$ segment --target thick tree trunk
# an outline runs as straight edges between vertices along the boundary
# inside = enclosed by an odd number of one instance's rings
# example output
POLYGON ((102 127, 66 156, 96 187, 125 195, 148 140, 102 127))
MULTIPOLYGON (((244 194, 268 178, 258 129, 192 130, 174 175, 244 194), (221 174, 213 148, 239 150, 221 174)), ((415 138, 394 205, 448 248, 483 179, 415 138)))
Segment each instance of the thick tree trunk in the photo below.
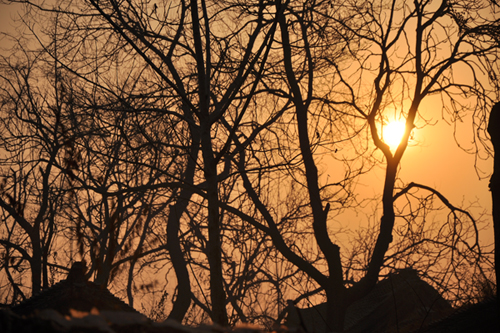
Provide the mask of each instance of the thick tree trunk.
MULTIPOLYGON (((213 142, 211 136, 211 126, 213 122, 211 118, 210 105, 210 72, 211 68, 210 55, 210 33, 208 24, 205 25, 204 38, 202 42, 200 15, 198 15, 198 0, 190 0, 193 29, 193 38, 196 55, 196 59, 199 93, 199 113, 201 140, 201 145, 203 160, 203 168, 207 189, 208 213, 208 244, 207 255, 209 264, 210 278, 210 285, 212 308, 211 318, 216 323, 223 326, 227 326, 228 322, 227 314, 225 306, 226 299, 223 282, 221 251, 221 224, 219 210, 219 199, 217 173, 217 163, 214 156, 213 142)), ((207 24, 207 19, 206 6, 202 0, 201 7, 204 14, 202 20, 207 24)))
POLYGON ((499 154, 500 150, 500 102, 494 105, 491 111, 489 119, 488 129, 494 149, 494 167, 489 186, 492 194, 492 207, 495 248, 494 252, 495 260, 495 267, 497 290, 497 303, 500 304, 500 300, 498 295, 498 283, 500 275, 500 158, 499 154))
POLYGON ((202 133, 202 145, 204 164, 204 171, 207 187, 208 213, 208 251, 207 255, 209 264, 210 276, 210 285, 212 308, 212 320, 216 323, 223 326, 227 326, 228 320, 225 306, 226 298, 223 283, 222 267, 221 248, 221 224, 219 210, 219 200, 217 174, 217 170, 213 152, 211 148, 212 144, 209 129, 205 129, 202 133))
POLYGON ((392 233, 395 221, 395 216, 393 202, 393 195, 398 163, 399 165, 399 160, 387 159, 385 181, 382 200, 383 214, 380 223, 380 228, 379 233, 368 268, 366 277, 369 280, 368 285, 373 286, 375 285, 387 251, 392 240, 392 233))
POLYGON ((103 260, 105 261, 99 262, 97 264, 97 274, 95 279, 94 282, 102 286, 107 286, 109 282, 109 278, 111 274, 111 268, 112 270, 111 263, 107 260, 103 260))
MULTIPOLYGON (((327 332, 343 332, 345 323, 346 309, 345 290, 342 283, 336 288, 331 287, 327 289, 325 287, 327 299, 327 316, 326 320, 327 328, 327 332)), ((330 284, 332 285, 336 283, 335 282, 330 284)))
MULTIPOLYGON (((345 294, 345 288, 343 284, 343 273, 339 246, 331 241, 328 231, 327 222, 328 213, 330 206, 328 202, 324 207, 319 187, 318 170, 315 163, 309 137, 308 124, 308 108, 310 101, 310 95, 304 98, 292 64, 292 48, 286 18, 283 12, 282 4, 277 3, 278 21, 280 27, 285 71, 292 95, 293 104, 296 112, 301 156, 304 164, 307 186, 313 218, 312 225, 316 242, 324 255, 328 268, 329 275, 326 285, 322 285, 327 293, 327 319, 328 331, 343 331, 345 316, 344 300, 345 294)), ((313 80, 313 62, 310 53, 307 51, 307 57, 309 72, 309 80, 313 80)))
MULTIPOLYGON (((190 278, 184 254, 179 237, 181 216, 186 211, 193 193, 190 189, 184 188, 180 191, 179 198, 175 204, 170 206, 169 215, 167 225, 167 249, 170 255, 172 263, 177 280, 177 297, 174 301, 173 308, 167 318, 182 322, 191 304, 192 290, 191 292, 190 278)), ((190 131, 192 140, 191 144, 191 148, 183 177, 183 182, 187 184, 194 184, 194 176, 196 172, 197 164, 197 158, 199 153, 200 139, 199 127, 191 126, 190 131)), ((187 119, 192 123, 194 123, 191 112, 188 107, 184 104, 184 113, 187 119)))
MULTIPOLYGON (((45 244, 43 245, 42 254, 42 288, 44 289, 49 287, 49 273, 48 269, 49 255, 49 251, 53 233, 53 228, 51 227, 49 231, 50 234, 47 237, 45 244)), ((52 222, 52 220, 50 222, 52 227, 53 220, 52 222)))
POLYGON ((101 246, 98 251, 99 251, 99 256, 97 264, 97 275, 94 282, 105 287, 109 284, 113 265, 113 260, 115 256, 117 247, 116 242, 115 231, 117 221, 117 217, 113 214, 111 217, 107 218, 107 224, 104 231, 103 241, 101 242, 101 246))
POLYGON ((40 292, 42 284, 42 252, 39 245, 39 238, 37 244, 32 238, 33 244, 33 250, 32 257, 30 261, 31 271, 32 277, 31 275, 32 285, 32 296, 40 292))
POLYGON ((167 226, 167 249, 169 252, 173 268, 176 275, 178 292, 171 311, 168 317, 181 323, 190 306, 191 302, 191 294, 190 279, 179 238, 180 218, 188 205, 189 199, 183 198, 184 190, 181 193, 181 198, 177 201, 175 205, 171 205, 170 208, 167 226))

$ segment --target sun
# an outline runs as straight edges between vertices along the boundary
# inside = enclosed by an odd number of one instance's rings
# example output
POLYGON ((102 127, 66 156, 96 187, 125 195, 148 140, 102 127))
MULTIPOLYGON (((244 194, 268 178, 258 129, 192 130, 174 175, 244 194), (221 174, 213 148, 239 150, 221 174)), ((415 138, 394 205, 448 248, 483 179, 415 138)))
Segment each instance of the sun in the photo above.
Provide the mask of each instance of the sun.
POLYGON ((405 132, 405 122, 401 121, 390 121, 387 125, 383 127, 383 140, 392 150, 396 150, 400 143, 403 136, 405 132))

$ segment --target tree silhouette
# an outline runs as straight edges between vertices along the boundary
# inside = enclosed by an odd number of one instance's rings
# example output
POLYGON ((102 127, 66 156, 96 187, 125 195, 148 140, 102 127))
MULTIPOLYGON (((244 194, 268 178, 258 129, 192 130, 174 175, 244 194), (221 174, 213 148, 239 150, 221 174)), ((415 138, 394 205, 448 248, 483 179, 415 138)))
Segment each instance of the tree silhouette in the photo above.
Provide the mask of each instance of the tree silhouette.
MULTIPOLYGON (((491 104, 497 79, 498 28, 490 1, 377 1, 372 3, 317 1, 233 1, 185 0, 162 2, 84 0, 53 6, 31 3, 24 19, 31 24, 41 15, 47 18, 47 30, 31 27, 39 52, 53 68, 45 67, 40 80, 51 82, 54 95, 47 98, 50 112, 41 115, 37 108, 25 107, 31 118, 17 117, 30 128, 49 132, 41 145, 28 148, 32 155, 48 146, 42 169, 32 168, 21 159, 8 161, 14 166, 2 189, 2 213, 24 231, 2 231, 7 256, 3 263, 13 291, 19 293, 19 284, 8 275, 19 261, 10 259, 13 249, 20 250, 23 242, 6 242, 10 237, 33 233, 20 217, 22 199, 13 175, 21 165, 43 177, 32 176, 21 184, 31 185, 48 176, 61 180, 32 197, 41 201, 38 220, 42 221, 49 212, 61 219, 62 230, 49 228, 50 234, 78 247, 79 256, 89 262, 89 275, 104 285, 121 284, 131 306, 157 271, 176 279, 169 318, 195 324, 208 318, 222 326, 242 321, 269 322, 279 317, 288 299, 327 301, 329 328, 342 332, 347 307, 371 291, 382 275, 399 268, 414 267, 457 304, 473 297, 475 283, 488 276, 489 262, 477 240, 478 222, 466 210, 453 205, 436 189, 397 178, 415 127, 427 125, 421 103, 434 95, 443 101, 431 116, 445 114, 455 120, 480 113, 491 104), (370 229, 354 231, 356 240, 348 247, 342 239, 344 229, 332 227, 344 212, 361 210, 356 187, 364 175, 383 165, 386 171, 370 229), (383 126, 393 117, 405 120, 407 129, 399 146, 393 151, 383 140, 383 126), (447 209, 447 219, 434 223, 429 222, 433 210, 447 209), (473 79, 462 80, 459 71, 466 71, 473 79)), ((11 142, 22 143, 25 136, 12 130, 16 126, 4 121, 4 130, 12 132, 1 141, 5 150, 11 142)), ((28 96, 37 82, 20 80, 21 96, 28 96)), ((40 267, 66 267, 70 264, 45 261, 40 267)), ((35 273, 31 283, 33 290, 39 289, 40 274, 35 273)), ((18 146, 9 149, 15 157, 25 148, 18 146)), ((18 97, 6 99, 17 110, 18 97)), ((23 66, 10 68, 14 74, 23 73, 23 66)), ((35 255, 20 252, 24 261, 35 255)), ((10 97, 10 90, 4 89, 1 97, 10 97)), ((55 249, 46 246, 47 258, 55 249)), ((40 243, 33 235, 30 244, 40 243)))
MULTIPOLYGON (((266 219, 267 226, 251 222, 270 234, 276 246, 284 256, 316 281, 325 292, 328 308, 327 315, 329 328, 336 331, 343 330, 346 307, 370 292, 377 282, 380 272, 391 257, 390 245, 394 240, 396 199, 416 188, 428 191, 451 210, 451 216, 444 224, 452 233, 441 240, 439 233, 428 240, 431 248, 437 243, 451 251, 436 250, 437 258, 450 260, 453 268, 436 274, 442 274, 441 281, 447 274, 458 275, 465 274, 454 261, 461 263, 464 259, 475 267, 478 275, 483 275, 479 262, 481 251, 478 242, 476 221, 465 212, 454 207, 438 192, 426 186, 411 183, 396 191, 397 174, 423 100, 430 95, 440 95, 454 114, 468 112, 468 107, 458 99, 461 94, 474 96, 476 103, 469 112, 481 111, 494 93, 484 81, 463 82, 453 74, 456 66, 465 65, 476 78, 478 72, 493 69, 497 43, 497 27, 493 21, 479 15, 490 8, 488 3, 414 2, 381 1, 374 4, 343 3, 334 8, 319 4, 290 4, 278 2, 276 11, 279 19, 283 57, 282 70, 286 76, 288 86, 282 95, 288 97, 295 110, 297 132, 302 163, 303 179, 310 199, 311 223, 314 239, 320 250, 327 270, 323 272, 310 264, 301 254, 286 244, 273 218, 252 187, 250 181, 246 181, 246 190, 266 219), (331 122, 340 112, 343 118, 352 117, 351 121, 367 128, 371 142, 382 153, 386 171, 381 200, 382 214, 374 243, 370 248, 365 269, 355 281, 347 283, 339 246, 333 242, 327 223, 331 202, 322 198, 311 132, 322 133, 322 128, 309 125, 316 123, 312 109, 323 107, 322 103, 334 106, 331 122), (380 128, 387 117, 390 108, 402 111, 398 115, 406 120, 406 131, 398 148, 393 152, 383 140, 380 128), (333 58, 322 52, 327 38, 322 35, 337 36, 342 46, 353 54, 346 69, 341 57, 333 58), (321 61, 331 62, 332 81, 328 82, 331 90, 324 91, 326 71, 320 71, 321 61), (325 22, 326 18, 336 23, 331 29, 325 22), (447 51, 441 53, 436 50, 446 45, 447 51), (357 65, 350 69, 353 58, 357 65), (462 227, 465 222, 471 227, 462 227), (321 74, 321 79, 314 79, 321 74)), ((418 221, 413 214, 412 223, 418 221)))
MULTIPOLYGON (((490 136, 493 146, 495 154, 494 159, 494 167, 489 186, 492 194, 492 208, 493 220, 494 238, 495 248, 494 252, 495 256, 495 271, 497 287, 500 274, 500 228, 499 224, 500 218, 499 214, 500 200, 500 195, 498 179, 499 171, 498 153, 500 142, 498 128, 500 128, 500 104, 496 103, 493 107, 490 113, 487 130, 490 136)), ((497 302, 498 300, 498 288, 497 290, 497 302)))
MULTIPOLYGON (((169 207, 166 248, 170 255, 179 286, 171 317, 182 321, 192 297, 182 246, 178 239, 183 226, 179 222, 191 201, 204 207, 206 219, 197 237, 207 241, 203 254, 208 261, 210 293, 210 303, 204 306, 214 322, 228 324, 222 262, 222 236, 224 227, 220 210, 220 191, 231 172, 232 139, 243 124, 249 129, 246 111, 255 100, 258 78, 262 75, 275 26, 264 15, 263 1, 256 3, 252 15, 242 15, 229 5, 191 1, 148 8, 139 3, 104 2, 91 1, 65 8, 59 7, 42 9, 58 17, 60 29, 55 33, 60 55, 56 60, 83 84, 79 87, 78 112, 74 116, 75 121, 88 124, 95 132, 82 137, 81 148, 85 150, 83 170, 75 180, 83 197, 104 196, 100 202, 104 209, 95 220, 88 219, 82 222, 92 234, 86 245, 91 249, 99 249, 101 256, 97 279, 106 284, 119 246, 119 226, 132 218, 125 213, 128 208, 122 196, 129 193, 136 198, 143 190, 169 189, 176 200, 169 207), (148 166, 151 177, 141 184, 131 184, 129 166, 148 166), (144 155, 139 140, 156 151, 157 155, 146 161, 140 160, 152 155, 144 155), (152 122, 163 127, 164 133, 154 134, 147 127, 152 122), (135 117, 144 116, 147 125, 137 122, 129 126, 135 117), (176 168, 170 168, 168 160, 175 160, 176 168), (103 226, 93 227, 91 221, 98 221, 103 226), (91 16, 82 15, 82 11, 93 12, 91 16), (93 195, 85 194, 90 189, 93 195)), ((145 173, 137 167, 136 174, 142 178, 145 173)), ((53 57, 50 45, 42 45, 53 57)), ((96 205, 86 198, 88 207, 96 205)))
POLYGON ((58 266, 50 264, 51 257, 55 257, 60 247, 57 240, 61 237, 60 219, 58 215, 64 208, 65 189, 63 185, 71 175, 72 167, 70 160, 66 158, 72 139, 66 132, 70 125, 63 110, 69 107, 68 100, 72 97, 60 90, 62 77, 56 65, 52 73, 43 84, 36 84, 38 71, 46 59, 41 53, 31 53, 21 48, 16 48, 15 57, 3 57, 0 78, 2 82, 1 89, 1 133, 0 146, 3 152, 0 161, 2 173, 0 192, 0 206, 2 210, 1 238, 0 243, 2 247, 2 268, 5 272, 8 280, 7 284, 13 286, 13 294, 4 290, 3 298, 11 302, 24 299, 29 289, 35 293, 48 286, 53 277, 51 270, 58 266), (30 275, 31 283, 27 284, 25 278, 30 275))

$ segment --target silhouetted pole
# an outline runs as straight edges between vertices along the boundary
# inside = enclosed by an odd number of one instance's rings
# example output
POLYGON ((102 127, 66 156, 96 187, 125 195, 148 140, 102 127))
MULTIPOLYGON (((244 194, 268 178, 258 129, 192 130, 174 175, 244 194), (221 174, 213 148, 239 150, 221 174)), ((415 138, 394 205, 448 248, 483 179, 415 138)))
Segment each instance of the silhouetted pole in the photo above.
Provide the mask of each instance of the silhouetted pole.
POLYGON ((498 288, 498 282, 500 278, 500 102, 494 105, 491 111, 487 130, 490 136, 494 150, 494 164, 493 173, 490 179, 489 187, 492 194, 492 205, 493 223, 495 247, 494 254, 497 291, 497 303, 500 307, 498 288))

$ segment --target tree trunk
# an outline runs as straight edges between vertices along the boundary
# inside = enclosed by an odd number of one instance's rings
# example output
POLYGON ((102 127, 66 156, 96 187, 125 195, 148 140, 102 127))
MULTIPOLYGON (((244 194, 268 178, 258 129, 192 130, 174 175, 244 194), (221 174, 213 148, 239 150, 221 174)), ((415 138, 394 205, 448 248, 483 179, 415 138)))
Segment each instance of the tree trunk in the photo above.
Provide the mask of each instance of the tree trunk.
POLYGON ((170 255, 171 260, 177 280, 178 292, 177 297, 174 302, 172 310, 168 317, 181 323, 190 306, 191 302, 191 294, 190 279, 179 238, 180 218, 188 205, 189 199, 186 200, 183 196, 185 189, 181 193, 180 198, 175 205, 171 205, 170 208, 167 226, 167 249, 170 255))
POLYGON ((40 240, 38 236, 34 234, 31 238, 33 249, 31 260, 30 260, 32 288, 32 296, 40 292, 42 284, 42 252, 40 246, 40 240))
MULTIPOLYGON (((329 286, 329 288, 325 288, 327 299, 327 309, 326 328, 327 332, 344 332, 345 317, 346 313, 345 290, 343 287, 342 282, 339 284, 337 280, 337 288, 329 286)), ((329 284, 331 285, 335 284, 335 281, 333 281, 329 284)))
MULTIPOLYGON (((210 33, 208 25, 205 25, 205 38, 202 42, 200 23, 200 17, 198 14, 198 5, 197 0, 190 0, 193 29, 193 38, 196 55, 197 74, 198 78, 199 113, 201 140, 201 145, 203 160, 203 170, 207 188, 208 214, 208 251, 207 255, 209 264, 210 280, 210 285, 212 308, 211 318, 216 323, 223 326, 227 326, 228 320, 225 305, 226 299, 224 290, 222 269, 221 250, 221 224, 219 210, 219 199, 217 173, 217 163, 214 156, 214 150, 212 145, 211 130, 212 120, 210 110, 210 74, 211 64, 208 59, 205 63, 204 55, 209 59, 210 45, 210 33)), ((203 20, 207 20, 206 6, 202 0, 201 7, 204 13, 203 20)))
MULTIPOLYGON (((328 331, 343 331, 345 316, 344 300, 345 294, 345 288, 343 284, 343 273, 339 246, 332 242, 328 233, 327 218, 330 206, 328 202, 324 208, 319 185, 318 172, 313 156, 312 145, 309 138, 308 123, 308 106, 310 102, 309 93, 305 99, 302 94, 299 82, 296 77, 292 63, 293 53, 286 18, 283 12, 283 4, 278 2, 276 6, 282 41, 282 46, 285 72, 292 94, 292 98, 296 113, 298 134, 301 155, 304 164, 307 186, 313 218, 312 225, 316 242, 324 255, 328 268, 329 276, 326 285, 322 285, 327 293, 327 321, 328 331)), ((313 62, 309 52, 307 57, 309 72, 309 80, 313 80, 313 62)))
POLYGON ((493 107, 491 111, 487 130, 490 136, 494 149, 494 167, 489 186, 492 194, 492 207, 495 248, 494 252, 497 293, 497 302, 500 306, 500 301, 498 291, 498 283, 500 275, 500 229, 500 156, 497 155, 500 151, 500 103, 496 103, 493 107))
POLYGON ((204 164, 204 171, 207 187, 208 211, 208 247, 207 252, 210 274, 210 285, 212 308, 212 320, 216 323, 223 326, 227 326, 228 320, 225 305, 226 298, 223 283, 221 249, 221 224, 219 210, 218 185, 216 164, 212 149, 212 143, 209 129, 202 130, 202 145, 204 164))

